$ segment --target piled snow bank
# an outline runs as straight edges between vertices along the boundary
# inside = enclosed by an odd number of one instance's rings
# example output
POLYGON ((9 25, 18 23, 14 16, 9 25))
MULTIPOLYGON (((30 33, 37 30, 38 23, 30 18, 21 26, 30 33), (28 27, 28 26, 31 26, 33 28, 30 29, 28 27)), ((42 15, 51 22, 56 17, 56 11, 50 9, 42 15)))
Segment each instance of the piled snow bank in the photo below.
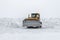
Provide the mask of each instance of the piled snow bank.
MULTIPOLYGON (((23 20, 19 18, 0 18, 0 27, 22 27, 22 22, 23 20)), ((43 19, 42 20, 42 24, 43 22, 42 27, 45 28, 59 28, 60 30, 60 18, 53 18, 45 19, 47 18, 43 19)))
POLYGON ((0 18, 0 40, 60 40, 60 19, 59 18, 55 19, 57 18, 53 19, 52 18, 50 19, 42 19, 43 24, 42 27, 44 28, 38 29, 29 29, 21 28, 22 26, 22 19, 21 21, 18 17, 18 19, 14 18, 0 18))
MULTIPOLYGON (((20 21, 18 19, 10 18, 0 18, 0 27, 19 27, 18 23, 16 22, 20 21)), ((21 24, 21 23, 20 22, 20 24, 21 24)))
POLYGON ((42 19, 43 25, 43 27, 54 28, 59 28, 60 30, 60 18, 51 18, 47 19, 42 19))

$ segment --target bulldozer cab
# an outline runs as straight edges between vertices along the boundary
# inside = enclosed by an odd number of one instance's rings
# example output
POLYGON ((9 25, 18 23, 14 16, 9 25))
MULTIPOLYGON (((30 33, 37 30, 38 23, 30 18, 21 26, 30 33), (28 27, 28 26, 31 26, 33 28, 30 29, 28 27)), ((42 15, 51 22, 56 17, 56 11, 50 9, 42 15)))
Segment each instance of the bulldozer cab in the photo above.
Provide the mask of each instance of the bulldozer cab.
POLYGON ((32 12, 31 17, 27 16, 29 17, 24 20, 40 20, 40 14, 38 13, 33 13, 32 12))

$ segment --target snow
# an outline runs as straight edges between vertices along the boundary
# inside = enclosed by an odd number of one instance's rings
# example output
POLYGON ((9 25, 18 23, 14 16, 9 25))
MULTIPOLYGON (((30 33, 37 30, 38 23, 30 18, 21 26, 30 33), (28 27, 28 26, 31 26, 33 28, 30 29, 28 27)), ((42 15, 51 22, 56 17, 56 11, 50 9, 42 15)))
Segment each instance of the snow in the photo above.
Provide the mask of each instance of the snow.
POLYGON ((0 0, 0 40, 60 40, 60 0, 0 0), (45 18, 43 19, 42 20, 43 23, 42 28, 34 29, 27 29, 22 27, 22 18, 23 20, 26 16, 27 18, 27 15, 32 13, 33 11, 33 13, 37 12, 41 14, 41 18, 45 18), (53 18, 50 18, 51 17, 53 18), (50 19, 47 19, 48 18, 50 19))
POLYGON ((29 29, 22 27, 22 19, 18 18, 0 18, 0 40, 60 40, 60 18, 53 18, 45 19, 47 18, 43 19, 42 20, 43 23, 42 28, 33 29, 29 29))

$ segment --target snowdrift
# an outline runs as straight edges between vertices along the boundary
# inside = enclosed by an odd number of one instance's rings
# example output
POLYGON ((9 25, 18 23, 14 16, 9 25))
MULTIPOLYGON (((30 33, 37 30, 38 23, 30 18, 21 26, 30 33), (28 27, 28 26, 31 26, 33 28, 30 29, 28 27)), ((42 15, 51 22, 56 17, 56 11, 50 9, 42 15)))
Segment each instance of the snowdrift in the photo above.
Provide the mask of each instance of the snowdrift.
POLYGON ((27 29, 22 27, 22 22, 23 18, 22 20, 19 18, 0 18, 0 40, 38 40, 36 39, 41 40, 60 40, 60 18, 52 18, 46 19, 42 19, 42 24, 43 22, 42 28, 34 29, 27 29))

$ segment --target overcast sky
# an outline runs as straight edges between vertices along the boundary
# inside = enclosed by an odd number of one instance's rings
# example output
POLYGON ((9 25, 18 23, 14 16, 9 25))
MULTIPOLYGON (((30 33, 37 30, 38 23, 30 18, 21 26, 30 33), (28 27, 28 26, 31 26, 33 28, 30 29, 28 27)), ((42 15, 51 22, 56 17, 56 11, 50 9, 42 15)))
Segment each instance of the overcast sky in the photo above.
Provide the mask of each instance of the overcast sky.
POLYGON ((41 14, 41 18, 50 18, 51 17, 56 18, 54 17, 60 18, 60 0, 0 0, 0 18, 4 17, 11 18, 20 18, 24 17, 22 18, 27 17, 28 14, 35 12, 39 12, 41 14))

